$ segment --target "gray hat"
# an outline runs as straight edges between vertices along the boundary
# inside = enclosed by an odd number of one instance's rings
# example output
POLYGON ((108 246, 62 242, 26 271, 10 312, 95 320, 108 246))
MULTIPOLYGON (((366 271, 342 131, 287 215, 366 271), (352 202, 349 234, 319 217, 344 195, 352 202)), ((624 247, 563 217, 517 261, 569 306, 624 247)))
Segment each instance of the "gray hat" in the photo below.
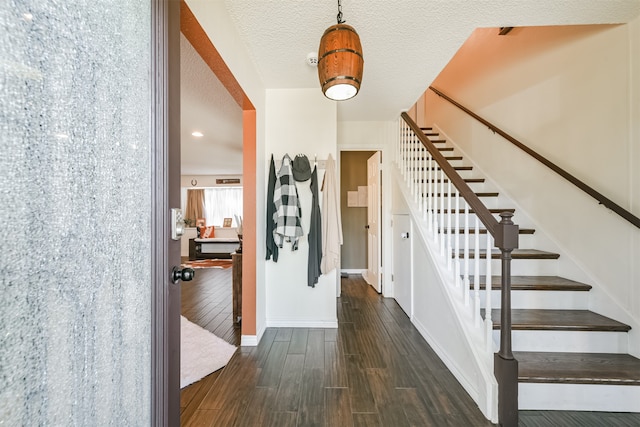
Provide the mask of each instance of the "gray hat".
POLYGON ((311 169, 309 161, 307 157, 302 154, 298 154, 293 161, 292 167, 292 171, 294 179, 299 182, 307 181, 311 176, 311 169))

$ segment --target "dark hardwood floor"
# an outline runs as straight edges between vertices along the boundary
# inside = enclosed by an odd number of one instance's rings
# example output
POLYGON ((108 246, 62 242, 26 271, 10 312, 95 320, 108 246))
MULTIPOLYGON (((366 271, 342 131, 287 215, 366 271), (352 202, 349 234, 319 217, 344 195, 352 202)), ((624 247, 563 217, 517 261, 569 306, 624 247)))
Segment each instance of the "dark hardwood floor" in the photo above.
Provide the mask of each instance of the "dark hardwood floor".
MULTIPOLYGON (((183 389, 181 393, 181 426, 188 426, 428 426, 491 426, 471 399, 421 336, 394 300, 381 297, 359 277, 342 278, 343 295, 337 300, 339 329, 268 328, 257 347, 240 347, 226 367, 183 389)), ((182 313, 189 319, 235 345, 239 345, 241 331, 232 324, 231 301, 231 269, 199 269, 193 282, 182 283, 182 313)), ((599 413, 556 411, 520 411, 520 426, 640 426, 640 414, 599 413)))

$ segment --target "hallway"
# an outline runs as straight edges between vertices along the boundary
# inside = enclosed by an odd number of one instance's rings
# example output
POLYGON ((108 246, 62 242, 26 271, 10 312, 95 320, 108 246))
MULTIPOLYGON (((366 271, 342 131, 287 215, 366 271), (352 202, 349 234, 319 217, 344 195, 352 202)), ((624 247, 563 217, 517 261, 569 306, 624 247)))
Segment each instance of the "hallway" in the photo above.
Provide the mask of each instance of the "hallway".
MULTIPOLYGON (((357 275, 342 279, 343 294, 338 300, 338 329, 268 328, 258 346, 240 348, 225 368, 186 388, 181 393, 181 422, 182 426, 409 426, 491 426, 471 399, 425 341, 393 299, 381 297, 357 275)), ((229 328, 231 320, 230 303, 231 287, 230 270, 207 269, 198 271, 193 282, 183 284, 182 312, 189 318, 208 319, 209 326, 225 332, 223 338, 238 346, 238 328, 234 335, 229 328)), ((588 413, 553 411, 520 411, 520 426, 638 426, 640 414, 588 413)))

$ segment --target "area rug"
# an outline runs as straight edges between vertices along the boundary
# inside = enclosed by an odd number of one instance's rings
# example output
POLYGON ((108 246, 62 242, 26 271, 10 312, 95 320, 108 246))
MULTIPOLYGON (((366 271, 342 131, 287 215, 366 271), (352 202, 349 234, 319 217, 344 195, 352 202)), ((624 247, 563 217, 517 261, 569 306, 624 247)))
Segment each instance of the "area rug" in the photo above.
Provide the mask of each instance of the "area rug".
POLYGON ((222 368, 228 363, 237 348, 210 332, 191 322, 183 316, 181 316, 181 344, 180 351, 181 363, 180 388, 183 388, 222 368))
POLYGON ((222 259, 203 259, 205 260, 200 260, 186 261, 182 262, 183 267, 188 267, 196 269, 201 268, 220 268, 224 269, 232 267, 232 260, 222 259))

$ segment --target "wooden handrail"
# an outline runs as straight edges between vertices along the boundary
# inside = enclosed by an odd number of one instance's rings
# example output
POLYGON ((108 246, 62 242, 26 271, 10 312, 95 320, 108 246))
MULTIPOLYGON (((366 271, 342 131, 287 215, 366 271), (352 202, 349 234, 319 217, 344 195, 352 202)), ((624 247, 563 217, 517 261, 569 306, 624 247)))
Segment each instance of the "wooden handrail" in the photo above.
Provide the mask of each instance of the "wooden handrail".
POLYGON ((444 157, 424 133, 405 111, 401 116, 417 137, 430 153, 432 157, 447 176, 451 182, 459 191, 461 196, 464 198, 491 235, 495 237, 499 223, 490 211, 444 157))
POLYGON ((635 226, 640 228, 640 218, 634 215, 580 180, 536 152, 499 128, 460 104, 448 96, 432 86, 429 89, 486 126, 491 130, 504 138, 557 173, 561 176, 598 201, 598 202, 614 212, 635 226))

